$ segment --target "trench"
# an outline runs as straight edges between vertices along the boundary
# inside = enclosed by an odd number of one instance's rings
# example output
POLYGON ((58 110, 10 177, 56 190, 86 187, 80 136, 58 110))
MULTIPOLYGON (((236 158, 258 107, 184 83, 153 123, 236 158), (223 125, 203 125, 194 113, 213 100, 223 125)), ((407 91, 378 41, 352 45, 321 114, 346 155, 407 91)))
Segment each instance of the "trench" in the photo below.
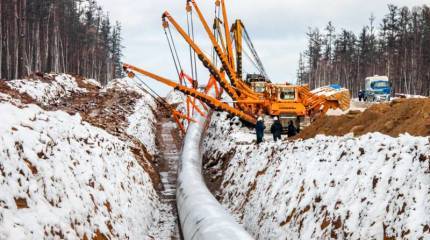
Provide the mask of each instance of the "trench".
POLYGON ((176 202, 177 179, 178 171, 178 165, 180 160, 181 144, 181 140, 176 125, 172 120, 172 119, 166 116, 159 116, 159 120, 157 126, 157 137, 159 152, 160 152, 157 158, 161 183, 160 199, 162 203, 169 205, 174 216, 174 223, 170 223, 175 226, 172 233, 171 231, 170 239, 175 240, 179 240, 183 239, 180 226, 176 202))

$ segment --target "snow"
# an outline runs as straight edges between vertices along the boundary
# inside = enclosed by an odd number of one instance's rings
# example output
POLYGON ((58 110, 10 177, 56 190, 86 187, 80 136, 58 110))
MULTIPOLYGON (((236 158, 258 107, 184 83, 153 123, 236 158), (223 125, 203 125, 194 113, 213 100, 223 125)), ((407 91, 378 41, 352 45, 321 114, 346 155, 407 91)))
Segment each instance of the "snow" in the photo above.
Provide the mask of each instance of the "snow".
MULTIPOLYGON (((0 94, 0 112, 2 116, 0 127, 0 211, 0 239, 92 239, 98 232, 111 239, 169 239, 176 226, 171 205, 161 202, 148 172, 144 167, 148 167, 149 159, 139 159, 130 148, 136 147, 133 142, 115 137, 104 130, 93 126, 83 121, 79 114, 73 116, 61 111, 52 112, 46 111, 35 105, 22 104, 5 94, 0 94)), ((117 79, 108 86, 113 91, 135 91, 141 95, 135 106, 135 112, 127 117, 129 123, 127 134, 137 138, 153 156, 158 152, 155 144, 156 102, 129 79, 117 79)), ((70 75, 55 75, 54 81, 47 83, 37 80, 16 80, 7 82, 11 87, 34 98, 37 103, 45 106, 60 102, 72 94, 87 91, 78 87, 75 79, 70 75)), ((84 82, 95 85, 94 80, 84 80, 84 82)))
POLYGON ((144 87, 138 80, 125 77, 126 78, 121 78, 110 81, 105 87, 102 91, 106 91, 110 89, 121 91, 133 91, 138 93, 142 95, 148 95, 144 87))
POLYGON ((47 112, 33 105, 20 109, 9 103, 0 103, 0 111, 3 115, 0 127, 0 158, 3 159, 0 164, 1 175, 0 186, 0 239, 40 239, 56 235, 68 239, 82 239, 84 235, 90 238, 98 230, 107 236, 123 239, 127 238, 138 239, 147 236, 151 227, 160 217, 154 209, 159 204, 149 176, 142 169, 130 149, 130 145, 100 129, 83 122, 79 115, 71 116, 63 112, 47 112), (18 209, 14 201, 18 198, 26 199, 28 208, 18 209), (112 225, 112 232, 108 229, 112 225))
POLYGON ((96 81, 98 80, 92 79, 84 79, 83 81, 84 83, 92 85, 100 88, 102 87, 100 83, 101 82, 96 81))
POLYGON ((17 99, 12 98, 10 95, 6 94, 0 92, 0 102, 4 102, 3 101, 14 103, 14 105, 18 105, 21 104, 21 101, 17 99))
POLYGON ((350 108, 344 111, 340 109, 330 109, 327 111, 326 115, 331 116, 338 116, 347 114, 351 111, 355 111, 364 112, 367 108, 371 106, 376 103, 366 102, 361 102, 357 99, 352 99, 350 104, 350 108))
POLYGON ((47 76, 53 78, 53 81, 31 80, 14 80, 5 82, 12 88, 22 93, 26 93, 40 104, 47 105, 59 102, 61 98, 67 97, 71 95, 72 93, 87 92, 87 89, 79 88, 75 78, 70 75, 66 74, 61 74, 57 75, 51 74, 47 76))
POLYGON ((140 142, 144 144, 149 154, 154 155, 157 153, 156 142, 156 117, 154 113, 154 109, 156 109, 157 105, 153 98, 148 95, 144 95, 136 104, 134 114, 128 117, 129 126, 127 130, 127 134, 136 137, 140 142))
MULTIPOLYGON (((258 146, 252 143, 254 136, 241 126, 237 119, 229 121, 222 112, 213 118, 203 145, 204 153, 210 159, 217 160, 226 156, 230 159, 225 170, 220 194, 223 198, 222 203, 246 228, 256 239, 330 239, 335 237, 342 239, 382 239, 386 237, 417 239, 430 239, 430 177, 430 138, 403 135, 394 138, 377 133, 373 133, 357 138, 350 135, 339 137, 318 136, 314 139, 291 141, 280 141, 276 143, 270 138, 258 146)), ((221 172, 221 164, 217 164, 221 172)))
POLYGON ((336 89, 332 87, 328 86, 323 86, 325 87, 321 87, 313 90, 310 92, 319 96, 323 96, 328 97, 336 94, 340 92, 347 91, 349 90, 345 88, 336 89))
MULTIPOLYGON (((169 92, 165 99, 168 103, 176 107, 176 111, 177 110, 182 113, 182 114, 187 115, 187 105, 186 100, 187 102, 187 97, 181 92, 174 90, 170 92, 169 92)), ((185 129, 189 128, 188 127, 188 120, 182 119, 181 120, 181 121, 185 129)))
POLYGON ((395 95, 396 97, 394 99, 402 98, 411 99, 415 98, 418 99, 428 98, 428 96, 417 95, 407 94, 400 93, 396 93, 395 95))

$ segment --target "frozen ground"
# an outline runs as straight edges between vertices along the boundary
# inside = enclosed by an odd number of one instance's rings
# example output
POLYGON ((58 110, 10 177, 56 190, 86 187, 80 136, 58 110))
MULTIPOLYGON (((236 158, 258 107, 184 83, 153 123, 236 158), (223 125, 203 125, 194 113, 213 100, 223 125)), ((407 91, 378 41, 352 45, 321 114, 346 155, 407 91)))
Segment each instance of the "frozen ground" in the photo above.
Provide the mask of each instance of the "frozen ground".
POLYGON ((210 172, 222 178, 219 195, 223 203, 256 239, 430 239, 430 144, 430 138, 403 135, 396 139, 377 133, 369 134, 356 138, 351 136, 335 137, 318 136, 311 140, 290 142, 286 141, 276 143, 270 138, 266 138, 266 142, 257 147, 253 142, 254 135, 240 127, 240 122, 226 120, 226 114, 215 114, 203 145, 207 160, 206 165, 210 172))
MULTIPOLYGON (((70 115, 62 111, 46 111, 33 104, 23 104, 3 92, 0 96, 0 113, 2 117, 0 128, 0 212, 0 239, 102 239, 106 237, 110 239, 169 239, 175 227, 170 205, 161 202, 155 189, 153 180, 146 169, 150 160, 136 152, 137 147, 134 142, 111 135, 103 129, 87 123, 78 114, 70 115)), ((115 91, 135 91, 141 96, 134 106, 135 111, 124 119, 128 122, 127 134, 139 140, 151 156, 158 153, 155 144, 155 115, 153 111, 155 103, 128 79, 118 79, 107 87, 115 91)), ((46 107, 60 102, 74 94, 86 94, 89 90, 78 86, 76 79, 68 75, 56 75, 50 84, 37 80, 32 81, 20 80, 7 82, 12 88, 33 98, 34 102, 46 107)), ((88 84, 98 87, 93 80, 83 81, 88 84)))
MULTIPOLYGON (((21 93, 26 93, 31 97, 37 102, 42 105, 47 105, 60 102, 61 98, 70 96, 71 93, 78 92, 86 92, 88 91, 84 88, 79 87, 75 77, 65 74, 50 74, 45 76, 48 80, 35 79, 27 80, 18 80, 8 81, 7 83, 12 89, 16 90, 21 93)), ((95 86, 100 86, 93 80, 88 80, 87 84, 92 84, 95 86)))

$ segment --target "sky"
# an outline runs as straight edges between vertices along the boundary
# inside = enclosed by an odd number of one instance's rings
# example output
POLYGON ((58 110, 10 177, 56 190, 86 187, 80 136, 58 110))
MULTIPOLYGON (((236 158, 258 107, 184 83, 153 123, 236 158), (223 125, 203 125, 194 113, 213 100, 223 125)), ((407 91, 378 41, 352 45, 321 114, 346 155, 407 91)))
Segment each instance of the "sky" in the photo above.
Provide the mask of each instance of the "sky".
MULTIPOLYGON (((241 19, 244 23, 257 50, 269 76, 274 83, 295 82, 299 56, 307 47, 306 33, 310 27, 315 28, 323 28, 331 20, 338 31, 345 29, 351 30, 357 33, 368 23, 372 13, 376 18, 376 23, 379 24, 381 19, 388 11, 387 4, 410 7, 430 4, 429 0, 301 0, 226 0, 230 24, 236 19, 241 19)), ((185 29, 186 23, 185 0, 96 0, 109 14, 112 20, 121 22, 123 30, 122 34, 124 49, 123 61, 176 81, 178 79, 161 22, 162 13, 167 10, 185 29)), ((185 42, 174 30, 173 34, 180 58, 186 72, 190 72, 190 65, 188 48, 185 42)), ((196 33, 196 42, 207 54, 211 53, 210 41, 197 19, 195 19, 196 33)), ((214 8, 214 0, 196 0, 209 22, 213 22, 214 8)), ((170 89, 150 79, 144 78, 146 82, 161 95, 166 95, 170 89)), ((206 82, 210 73, 200 64, 198 68, 199 82, 206 82)), ((245 64, 245 71, 251 73, 256 72, 248 60, 245 64)))

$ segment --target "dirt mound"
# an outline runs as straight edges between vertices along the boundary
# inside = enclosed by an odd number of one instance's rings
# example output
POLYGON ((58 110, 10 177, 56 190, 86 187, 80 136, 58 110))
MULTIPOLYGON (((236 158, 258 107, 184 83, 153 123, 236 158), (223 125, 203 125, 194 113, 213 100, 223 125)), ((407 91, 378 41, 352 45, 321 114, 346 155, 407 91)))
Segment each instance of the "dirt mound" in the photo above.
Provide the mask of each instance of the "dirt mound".
MULTIPOLYGON (((67 96, 63 96, 56 101, 46 105, 40 103, 27 94, 13 89, 4 81, 0 81, 0 93, 8 95, 12 99, 16 99, 25 104, 35 104, 47 111, 63 111, 73 115, 78 114, 82 117, 83 121, 87 122, 96 127, 101 128, 123 140, 131 141, 130 148, 145 170, 150 176, 156 187, 161 180, 154 166, 154 158, 140 141, 126 132, 129 125, 128 116, 134 113, 136 103, 142 96, 136 92, 117 89, 109 89, 102 92, 100 87, 91 83, 86 79, 80 76, 74 76, 76 82, 79 87, 87 90, 87 92, 72 92, 67 96)), ((32 74, 26 81, 33 81, 38 80, 48 83, 56 80, 53 76, 45 74, 32 74)))
MULTIPOLYGON (((34 103, 34 101, 29 95, 24 93, 20 93, 17 91, 11 88, 7 85, 5 81, 0 80, 0 93, 2 93, 8 95, 12 98, 20 101, 25 104, 29 104, 34 103)), ((1 102, 1 98, 0 100, 1 102)))
POLYGON ((430 98, 425 99, 400 99, 387 103, 377 104, 372 106, 363 112, 356 111, 352 111, 345 115, 339 116, 323 116, 317 119, 308 127, 301 132, 297 138, 301 138, 305 139, 312 138, 319 134, 334 136, 342 136, 352 132, 357 136, 372 132, 379 132, 390 136, 397 137, 401 134, 407 133, 414 136, 430 136, 430 98))

